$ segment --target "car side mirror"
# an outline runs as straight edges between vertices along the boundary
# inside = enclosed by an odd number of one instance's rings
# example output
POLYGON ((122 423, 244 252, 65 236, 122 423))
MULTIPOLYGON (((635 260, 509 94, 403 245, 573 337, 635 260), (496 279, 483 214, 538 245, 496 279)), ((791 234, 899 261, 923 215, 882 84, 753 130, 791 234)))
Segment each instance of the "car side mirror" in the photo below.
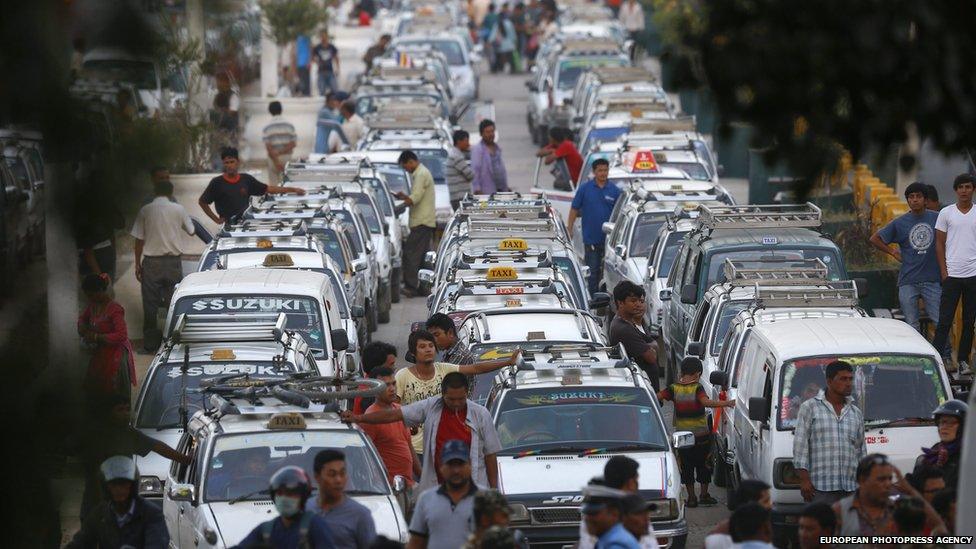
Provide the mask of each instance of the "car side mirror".
POLYGON ((606 235, 608 235, 612 232, 614 227, 614 223, 610 222, 604 222, 601 226, 601 228, 602 232, 606 235))
POLYGON ((579 268, 581 268, 581 274, 584 279, 588 279, 590 275, 590 270, 589 266, 585 265, 583 265, 579 268))
POLYGON ((538 91, 538 88, 534 81, 525 81, 525 87, 530 91, 534 92, 538 91))
POLYGON ((407 487, 407 483, 405 478, 400 475, 395 475, 393 479, 393 491, 398 494, 405 492, 407 487))
POLYGON ((656 272, 654 266, 648 266, 645 278, 648 280, 653 280, 655 277, 656 272))
POLYGON ((434 280, 434 271, 427 269, 422 269, 418 271, 418 280, 425 283, 429 284, 433 284, 434 280))
POLYGON ((854 278, 853 280, 857 293, 858 298, 862 299, 868 296, 868 283, 866 278, 854 278))
POLYGON ((6 186, 4 190, 6 201, 10 204, 18 203, 27 201, 28 197, 26 193, 24 192, 18 187, 14 185, 9 185, 11 186, 6 186))
POLYGON ((761 422, 766 422, 769 418, 769 404, 766 398, 762 397, 751 397, 748 401, 748 415, 750 420, 761 422))
POLYGON ((605 292, 595 292, 591 297, 589 301, 589 309, 595 310, 596 309, 602 309, 608 307, 610 304, 610 295, 605 292))
POLYGON ((705 352, 705 347, 702 341, 693 341, 688 343, 687 348, 687 355, 696 357, 700 359, 704 358, 705 352))
POLYGON ((659 298, 662 302, 666 302, 672 299, 672 289, 662 289, 659 293, 659 298))
POLYGON ((581 116, 577 116, 573 117, 572 122, 575 124, 581 124, 585 121, 585 117, 581 116))
POLYGON ((728 374, 723 371, 716 370, 711 372, 709 376, 709 380, 712 385, 717 386, 723 387, 723 388, 728 386, 728 374))
POLYGON ((681 303, 685 304, 694 305, 697 301, 697 284, 686 284, 681 288, 680 299, 681 303))
POLYGON ((614 246, 614 250, 619 257, 623 259, 624 258, 626 258, 627 252, 626 247, 622 244, 618 244, 614 246))
POLYGON ((367 264, 366 260, 358 260, 353 263, 354 272, 364 272, 367 268, 367 264))
POLYGON ((189 484, 174 483, 169 488, 168 495, 171 500, 179 502, 188 502, 192 503, 195 502, 195 485, 189 484))
POLYGON ((333 329, 330 333, 332 346, 334 351, 346 351, 349 347, 349 342, 347 332, 343 329, 333 329))
POLYGON ((216 532, 212 528, 206 527, 203 531, 203 536, 206 542, 211 545, 216 545, 219 540, 216 532))
POLYGON ((351 305, 350 308, 351 316, 354 318, 361 318, 365 317, 365 311, 363 306, 357 305, 351 305))
POLYGON ((434 251, 427 251, 424 256, 424 266, 432 269, 436 264, 437 253, 434 251))
POLYGON ((691 447, 695 445, 695 434, 689 431, 677 431, 672 434, 672 443, 675 449, 686 448, 691 447))

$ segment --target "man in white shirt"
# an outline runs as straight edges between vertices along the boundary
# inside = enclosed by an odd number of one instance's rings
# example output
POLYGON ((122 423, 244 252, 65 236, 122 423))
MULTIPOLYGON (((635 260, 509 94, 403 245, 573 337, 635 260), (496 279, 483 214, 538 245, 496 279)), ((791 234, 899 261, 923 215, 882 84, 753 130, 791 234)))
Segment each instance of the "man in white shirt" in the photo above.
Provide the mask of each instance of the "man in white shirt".
POLYGON ((356 112, 356 106, 355 102, 350 100, 343 103, 340 107, 340 113, 343 119, 341 126, 342 131, 351 147, 355 148, 356 145, 363 136, 365 132, 365 122, 356 112))
POLYGON ((283 118, 282 113, 282 104, 278 101, 272 101, 269 105, 269 112, 272 116, 271 120, 263 129, 263 139, 268 157, 268 183, 272 186, 279 186, 282 182, 282 175, 286 165, 290 159, 297 144, 297 135, 294 125, 283 118))
POLYGON ((633 58, 634 53, 639 36, 645 29, 645 24, 643 8, 637 0, 627 0, 620 8, 618 18, 620 22, 628 33, 629 37, 634 43, 632 47, 631 56, 633 58))
POLYGON ((181 261, 183 234, 194 235, 194 225, 185 208, 172 200, 173 186, 168 179, 154 182, 155 199, 141 208, 137 215, 130 234, 135 238, 134 252, 135 256, 135 275, 140 282, 144 317, 144 338, 143 349, 153 354, 160 345, 162 335, 157 324, 157 310, 167 308, 176 284, 182 279, 182 265, 181 261))
POLYGON ((973 209, 973 195, 976 184, 976 176, 965 173, 956 177, 953 184, 958 203, 947 206, 940 211, 935 225, 936 233, 936 254, 941 273, 942 287, 938 324, 933 344, 937 350, 945 348, 959 300, 962 299, 962 327, 956 359, 960 374, 970 371, 970 354, 973 340, 974 322, 976 318, 976 213, 973 209))

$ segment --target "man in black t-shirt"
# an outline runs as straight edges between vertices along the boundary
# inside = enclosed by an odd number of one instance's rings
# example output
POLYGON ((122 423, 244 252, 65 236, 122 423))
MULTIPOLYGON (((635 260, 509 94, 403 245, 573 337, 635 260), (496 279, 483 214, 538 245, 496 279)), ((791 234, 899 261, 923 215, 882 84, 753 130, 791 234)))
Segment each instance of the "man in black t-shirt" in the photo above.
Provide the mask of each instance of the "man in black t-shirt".
POLYGON ((657 363, 657 345, 652 334, 648 333, 643 324, 643 320, 645 309, 645 292, 642 287, 628 280, 624 280, 615 287, 613 292, 617 313, 610 325, 609 332, 609 345, 615 345, 622 343, 628 356, 636 362, 640 368, 646 372, 655 391, 660 391, 659 381, 660 373, 657 363))
POLYGON ((339 52, 335 46, 331 44, 328 32, 323 30, 320 35, 321 42, 312 49, 312 53, 313 61, 318 65, 318 79, 317 83, 320 96, 326 97, 327 93, 338 91, 338 76, 340 68, 339 52))
POLYGON ((240 218, 248 207, 252 196, 262 196, 266 194, 279 194, 292 193, 304 195, 305 191, 299 188, 276 186, 269 186, 260 182, 251 175, 239 173, 239 161, 237 148, 227 147, 220 152, 224 170, 221 175, 211 180, 198 202, 204 213, 217 224, 221 224, 240 218), (214 204, 216 213, 211 209, 210 204, 214 204))

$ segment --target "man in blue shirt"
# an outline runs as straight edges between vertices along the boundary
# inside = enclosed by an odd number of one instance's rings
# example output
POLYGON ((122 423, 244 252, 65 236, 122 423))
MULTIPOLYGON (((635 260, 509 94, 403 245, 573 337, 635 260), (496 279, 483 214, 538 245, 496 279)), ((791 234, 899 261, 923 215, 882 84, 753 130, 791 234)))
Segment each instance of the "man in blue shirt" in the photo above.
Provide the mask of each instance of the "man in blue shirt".
POLYGON ((910 211, 898 217, 880 229, 870 237, 870 244, 901 262, 898 282, 900 306, 906 322, 916 329, 920 330, 918 299, 923 299, 927 316, 935 322, 939 317, 941 292, 940 272, 935 251, 935 224, 938 217, 937 212, 926 209, 927 185, 916 181, 906 188, 905 195, 910 211), (897 244, 899 248, 891 248, 889 244, 897 244))
POLYGON ((323 518, 312 512, 304 511, 311 494, 311 482, 306 472, 298 466, 287 466, 280 469, 270 478, 270 494, 279 516, 273 519, 260 524, 249 533, 236 547, 247 548, 260 545, 273 547, 277 549, 296 549, 301 546, 311 549, 335 549, 335 544, 328 526, 323 518))
POLYGON ((604 253, 605 235, 602 230, 603 223, 607 222, 621 192, 617 186, 609 183, 609 161, 599 157, 591 163, 594 178, 586 182, 578 188, 572 202, 567 224, 569 233, 572 238, 574 225, 577 217, 582 217, 582 234, 585 253, 584 258, 589 270, 588 288, 591 295, 597 291, 602 272, 604 253))
POLYGON ((330 134, 338 129, 342 121, 342 117, 339 111, 341 104, 345 101, 349 99, 349 94, 343 91, 329 91, 324 106, 320 109, 317 116, 316 133, 314 152, 323 154, 332 152, 329 147, 330 139, 330 134))
POLYGON ((622 491, 594 484, 583 487, 584 502, 581 510, 588 534, 597 537, 595 549, 639 549, 640 545, 635 537, 629 532, 621 521, 622 501, 628 494, 622 491))
POLYGON ((312 48, 311 43, 311 38, 303 34, 297 37, 295 45, 295 65, 299 80, 299 94, 306 97, 310 95, 310 80, 311 52, 312 48))

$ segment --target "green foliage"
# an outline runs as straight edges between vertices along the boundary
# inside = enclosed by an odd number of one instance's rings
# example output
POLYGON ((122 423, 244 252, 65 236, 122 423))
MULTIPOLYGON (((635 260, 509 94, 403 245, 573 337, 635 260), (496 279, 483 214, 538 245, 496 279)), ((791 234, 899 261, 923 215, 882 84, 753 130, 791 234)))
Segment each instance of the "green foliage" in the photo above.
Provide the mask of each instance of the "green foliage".
POLYGON ((837 233, 834 240, 843 253, 845 265, 850 269, 862 270, 868 266, 876 266, 880 268, 890 267, 890 263, 885 263, 880 252, 870 245, 869 240, 874 231, 870 216, 870 211, 858 210, 844 228, 837 233))
POLYGON ((327 14, 323 6, 315 0, 261 0, 260 5, 270 27, 270 37, 279 45, 284 45, 293 41, 300 35, 311 35, 317 28, 326 26, 327 20, 327 14))
MULTIPOLYGON (((904 0, 867 0, 863 2, 784 0, 656 0, 656 19, 669 27, 661 30, 673 54, 682 59, 674 73, 680 87, 708 86, 716 100, 723 122, 740 121, 751 124, 770 146, 769 159, 786 159, 799 176, 832 169, 837 157, 830 147, 837 142, 858 158, 867 150, 892 151, 906 139, 906 124, 915 124, 922 139, 930 139, 935 148, 947 153, 959 153, 976 140, 976 48, 970 47, 972 21, 976 20, 976 2, 923 2, 904 0)), ((902 159, 903 167, 910 167, 915 159, 902 159)))

